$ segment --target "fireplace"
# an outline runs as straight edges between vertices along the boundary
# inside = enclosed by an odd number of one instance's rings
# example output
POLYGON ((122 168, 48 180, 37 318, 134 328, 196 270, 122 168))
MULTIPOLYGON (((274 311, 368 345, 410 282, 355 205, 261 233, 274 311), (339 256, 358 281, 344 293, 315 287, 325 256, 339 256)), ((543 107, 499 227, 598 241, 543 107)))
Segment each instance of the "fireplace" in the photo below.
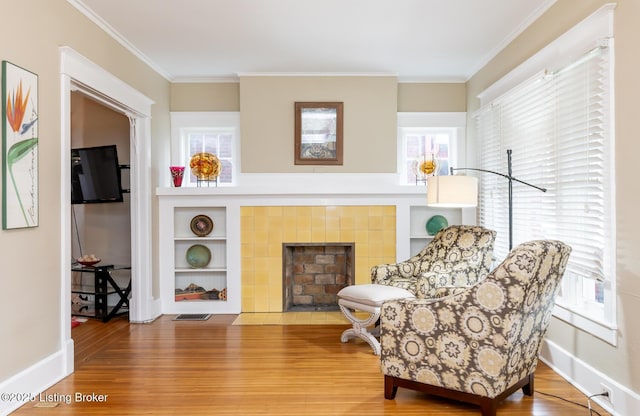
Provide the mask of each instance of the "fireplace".
POLYGON ((337 293, 346 286, 354 284, 355 264, 354 257, 354 243, 283 243, 283 311, 325 311, 338 310, 337 293))
POLYGON ((353 246, 359 248, 351 250, 351 265, 353 271, 349 278, 353 280, 353 284, 369 283, 371 266, 396 261, 396 207, 392 205, 277 205, 275 206, 242 206, 240 212, 240 246, 242 305, 242 312, 284 312, 283 243, 307 245, 318 244, 335 246, 334 242, 353 242, 353 246))

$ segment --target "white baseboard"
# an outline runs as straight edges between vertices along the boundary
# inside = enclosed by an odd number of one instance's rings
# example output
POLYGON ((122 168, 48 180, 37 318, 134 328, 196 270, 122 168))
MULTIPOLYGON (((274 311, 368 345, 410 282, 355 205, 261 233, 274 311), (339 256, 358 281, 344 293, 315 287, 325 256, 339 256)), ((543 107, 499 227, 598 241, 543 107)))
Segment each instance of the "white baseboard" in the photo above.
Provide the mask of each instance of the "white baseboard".
MULTIPOLYGON (((36 401, 39 394, 68 375, 73 371, 73 340, 69 340, 64 344, 64 348, 58 351, 8 379, 0 383, 0 392, 4 394, 16 394, 31 395, 36 401)), ((11 400, 7 399, 0 400, 0 415, 6 415, 22 406, 28 402, 28 400, 11 400)))
POLYGON ((603 392, 601 384, 604 384, 611 389, 611 402, 601 396, 593 397, 592 400, 614 416, 624 416, 634 414, 640 407, 640 395, 575 357, 551 341, 545 340, 540 355, 540 359, 579 390, 588 396, 603 392))

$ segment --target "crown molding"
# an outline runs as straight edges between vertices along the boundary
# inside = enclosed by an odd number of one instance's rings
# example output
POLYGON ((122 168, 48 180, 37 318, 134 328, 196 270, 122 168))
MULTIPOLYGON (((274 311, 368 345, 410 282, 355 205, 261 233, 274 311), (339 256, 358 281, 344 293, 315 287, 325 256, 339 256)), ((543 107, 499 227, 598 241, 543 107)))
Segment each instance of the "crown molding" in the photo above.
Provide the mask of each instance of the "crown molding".
POLYGON ((397 74, 388 72, 374 73, 355 73, 347 72, 343 73, 339 72, 334 73, 332 72, 244 72, 242 73, 238 73, 238 77, 242 78, 243 77, 390 77, 397 78, 397 74))
POLYGON ((105 21, 101 17, 97 15, 80 0, 67 0, 67 2, 89 19, 121 45, 156 72, 168 81, 172 82, 172 77, 156 64, 132 44, 128 40, 105 21))

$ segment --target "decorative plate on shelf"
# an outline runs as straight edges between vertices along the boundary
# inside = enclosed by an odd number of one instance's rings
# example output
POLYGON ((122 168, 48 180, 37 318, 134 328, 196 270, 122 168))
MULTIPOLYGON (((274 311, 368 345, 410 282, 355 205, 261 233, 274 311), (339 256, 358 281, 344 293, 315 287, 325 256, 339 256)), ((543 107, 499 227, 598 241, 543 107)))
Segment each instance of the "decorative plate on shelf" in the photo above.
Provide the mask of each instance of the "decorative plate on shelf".
POLYGON ((197 153, 192 156, 190 160, 190 168, 193 175, 199 180, 213 180, 219 176, 221 169, 221 163, 217 156, 211 153, 205 152, 197 153))
POLYGON ((211 233, 214 227, 214 223, 212 219, 206 215, 200 214, 193 217, 190 223, 190 228, 193 233, 198 237, 202 237, 206 236, 211 233))
POLYGON ((427 221, 426 226, 427 233, 432 236, 442 229, 448 226, 448 221, 444 216, 440 215, 434 215, 427 221))
POLYGON ((212 258, 212 254, 208 247, 200 244, 197 244, 190 246, 186 253, 186 259, 189 265, 194 268, 203 268, 207 266, 210 262, 212 258))
POLYGON ((434 158, 429 160, 415 160, 413 164, 413 170, 414 174, 418 177, 430 176, 437 173, 438 166, 438 162, 434 158))

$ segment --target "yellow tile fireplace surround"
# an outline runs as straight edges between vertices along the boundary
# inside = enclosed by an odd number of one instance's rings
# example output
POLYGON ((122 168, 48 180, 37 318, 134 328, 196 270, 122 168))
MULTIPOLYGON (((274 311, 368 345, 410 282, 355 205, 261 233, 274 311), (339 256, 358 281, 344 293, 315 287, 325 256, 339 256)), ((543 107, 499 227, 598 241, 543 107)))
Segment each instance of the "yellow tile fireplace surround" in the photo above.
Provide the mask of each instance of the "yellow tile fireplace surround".
POLYGON ((244 206, 240 208, 241 274, 241 302, 242 312, 283 312, 283 306, 283 243, 355 243, 355 284, 361 284, 370 282, 370 268, 377 264, 392 262, 396 260, 396 205, 371 205, 359 206, 341 205, 339 206, 244 206))

